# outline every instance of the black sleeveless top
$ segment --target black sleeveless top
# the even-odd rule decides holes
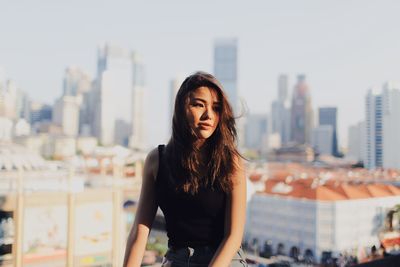
[[[161,144],[158,148],[159,156],[159,166],[156,181],[156,186],[157,202],[163,213],[166,221],[167,235],[169,239],[168,246],[178,247],[191,246],[189,247],[204,246],[218,246],[221,242],[224,236],[224,223],[226,203],[226,194],[221,190],[201,187],[197,193],[193,195],[182,191],[176,191],[169,179],[170,172],[165,155],[165,146]]]

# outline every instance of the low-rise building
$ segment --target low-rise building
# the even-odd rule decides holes
[[[285,179],[270,179],[265,182],[265,190],[254,194],[249,204],[246,237],[250,243],[256,241],[260,246],[269,240],[275,250],[279,248],[287,255],[295,249],[304,255],[313,256],[316,261],[320,260],[323,252],[331,252],[335,255],[345,252],[355,254],[365,248],[374,245],[379,246],[378,234],[383,228],[386,214],[388,210],[400,202],[400,189],[392,185],[369,183],[363,183],[353,184],[344,182],[307,178],[303,179],[299,178],[294,180],[291,176]]]

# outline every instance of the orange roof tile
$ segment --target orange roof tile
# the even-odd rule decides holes
[[[397,187],[392,185],[387,185],[388,190],[389,190],[391,191],[393,195],[400,195],[400,188]]]
[[[348,184],[344,182],[338,183],[336,180],[335,183],[330,182],[322,185],[315,184],[318,181],[307,177],[307,179],[299,179],[286,183],[277,179],[268,179],[265,183],[265,189],[264,193],[299,198],[303,198],[313,200],[336,201],[350,199],[362,199],[374,197],[383,197],[400,195],[400,188],[391,185],[381,184]]]
[[[386,185],[382,184],[369,184],[371,185],[367,185],[367,187],[371,195],[371,196],[376,197],[380,197],[391,196],[392,194],[388,189],[387,191]]]

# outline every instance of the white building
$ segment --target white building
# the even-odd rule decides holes
[[[13,141],[14,142],[19,145],[21,145],[27,149],[36,153],[40,155],[42,155],[43,146],[47,139],[47,134],[40,134],[42,135],[37,135],[21,136],[15,137]]]
[[[89,74],[84,71],[78,67],[74,66],[69,66],[71,67],[66,68],[64,76],[63,85],[63,96],[74,96],[81,95],[89,91],[91,88],[92,79]]]
[[[346,157],[352,160],[360,161],[364,161],[365,151],[365,122],[363,121],[349,127],[348,140],[348,151]]]
[[[11,141],[12,137],[13,128],[13,124],[12,120],[6,117],[4,117],[0,116],[0,141]]]
[[[95,123],[94,132],[102,145],[110,145],[114,143],[114,138],[115,122],[116,118],[121,119],[127,122],[131,121],[131,113],[132,77],[132,71],[131,54],[129,50],[114,45],[106,44],[99,47],[98,54],[98,63],[96,91],[97,99],[96,104],[97,104],[95,113],[96,117],[94,123]]]
[[[387,168],[400,168],[400,141],[398,137],[400,134],[400,127],[399,123],[400,119],[400,85],[393,82],[389,82],[384,85],[382,93],[373,93],[371,89],[366,96],[366,140],[365,163],[366,168],[371,169],[382,167]]]
[[[116,144],[127,147],[132,140],[132,138],[130,139],[131,132],[132,128],[131,124],[130,124],[123,120],[117,119],[115,122],[115,131],[114,136],[115,144]]]
[[[311,142],[312,146],[316,152],[320,154],[331,155],[333,154],[333,139],[334,131],[332,126],[330,125],[320,125],[318,126],[312,130],[312,135]]]
[[[144,109],[145,93],[145,72],[144,65],[142,61],[141,56],[137,53],[132,53],[132,69],[133,73],[132,86],[132,103],[131,107],[132,113],[131,127],[132,127],[130,135],[129,146],[135,149],[142,150],[146,148],[145,139],[145,113]]]
[[[391,168],[400,169],[400,102],[400,93],[399,86],[393,83],[386,83],[383,92],[383,101],[384,105],[383,114],[383,168]]]
[[[9,80],[6,82],[0,81],[0,115],[14,120],[21,118],[26,119],[28,122],[30,118],[29,101],[27,94],[22,91],[13,80]]]
[[[97,139],[94,137],[80,136],[82,137],[78,137],[76,141],[76,146],[77,152],[79,152],[83,154],[84,155],[89,155],[94,152],[97,146]]]
[[[2,180],[0,186],[0,193],[11,184],[9,181],[7,185],[7,175],[3,172],[8,172],[12,171],[23,170],[28,171],[49,169],[49,164],[37,153],[23,146],[17,144],[9,143],[3,143],[3,141],[0,145],[0,173],[2,173]]]
[[[31,131],[31,128],[29,123],[24,119],[20,119],[16,121],[15,120],[14,127],[14,131],[13,136],[20,136],[29,135]]]
[[[50,147],[49,146],[49,151],[51,151],[51,155],[47,156],[51,156],[56,159],[64,159],[69,157],[73,157],[76,153],[76,139],[72,137],[67,137],[55,136],[51,138],[49,143]]]
[[[383,111],[382,104],[382,95],[376,93],[374,89],[370,89],[366,97],[366,148],[364,160],[364,166],[369,169],[373,169],[378,168],[383,166],[383,120],[382,115]]]
[[[18,89],[16,83],[11,80],[8,80],[5,84],[4,88],[1,88],[0,93],[0,116],[2,116],[13,120],[17,118],[18,118],[17,109],[17,95]]]
[[[57,100],[53,108],[53,115],[52,119],[55,124],[61,126],[63,134],[70,136],[77,136],[79,132],[79,113],[81,102],[81,97],[75,96],[63,96]]]
[[[321,254],[325,251],[333,252],[334,256],[344,252],[353,253],[362,249],[369,248],[373,245],[379,246],[378,234],[384,224],[386,212],[400,202],[400,188],[390,185],[377,184],[359,185],[342,184],[334,182],[323,184],[316,180],[308,179],[301,179],[290,182],[271,180],[266,181],[266,191],[256,193],[249,204],[248,213],[248,221],[246,227],[246,238],[248,242],[253,242],[255,238],[260,246],[267,241],[271,241],[275,252],[279,244],[284,245],[284,253],[288,254],[291,249],[295,247],[302,254],[312,255],[316,261],[320,261]]]

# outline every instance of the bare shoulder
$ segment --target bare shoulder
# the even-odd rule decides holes
[[[159,161],[159,154],[157,146],[156,148],[155,148],[149,152],[146,158],[144,168],[145,177],[150,177],[155,180],[158,171]]]
[[[233,158],[233,163],[235,167],[236,173],[244,173],[245,169],[245,163],[243,158],[239,155],[235,155]]]
[[[240,182],[245,180],[245,164],[244,160],[241,156],[237,155],[233,158],[235,169],[235,171],[233,177],[233,182],[236,183],[240,183]]]

